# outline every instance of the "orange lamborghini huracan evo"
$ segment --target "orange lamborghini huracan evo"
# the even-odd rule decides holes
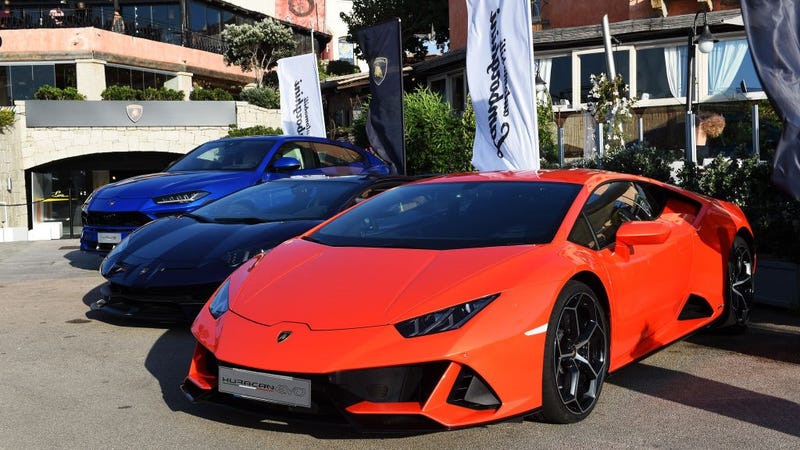
[[[363,202],[311,230],[243,264],[215,292],[191,327],[198,343],[182,390],[192,400],[211,399],[258,406],[270,415],[301,414],[344,418],[358,428],[453,428],[530,415],[547,422],[568,423],[584,419],[596,405],[607,374],[709,325],[744,329],[749,319],[755,264],[752,230],[739,207],[643,177],[592,170],[546,171],[477,173],[446,176],[400,186]]]

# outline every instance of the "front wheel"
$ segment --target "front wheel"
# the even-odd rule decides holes
[[[579,421],[587,417],[596,404],[608,369],[609,337],[606,315],[602,304],[595,293],[586,284],[576,281],[569,281],[559,295],[549,321],[545,346],[542,400],[543,404],[537,418],[544,421],[554,423],[571,423]]]
[[[754,258],[750,246],[741,236],[735,236],[729,255],[726,268],[725,299],[725,312],[722,316],[721,321],[718,325],[724,330],[734,332],[745,332],[748,326],[754,293],[753,286],[753,278]]]

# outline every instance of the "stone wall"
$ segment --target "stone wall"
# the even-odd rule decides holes
[[[14,125],[0,132],[0,223],[0,227],[5,228],[27,226],[27,215],[25,191],[24,169],[22,161],[22,154],[20,116],[17,111],[16,116],[17,120]]]
[[[281,119],[280,110],[276,109],[268,109],[264,108],[244,102],[236,102],[237,116],[237,126],[240,128],[246,128],[258,125],[281,129]]]

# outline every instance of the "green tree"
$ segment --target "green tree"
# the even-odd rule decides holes
[[[265,72],[275,66],[280,58],[292,56],[296,47],[296,43],[291,29],[272,18],[266,17],[261,21],[254,24],[231,25],[225,28],[221,34],[227,44],[227,48],[223,54],[225,63],[229,65],[238,65],[245,72],[253,71],[257,86],[262,86]]]
[[[558,166],[558,150],[554,135],[557,131],[557,127],[554,118],[554,113],[549,95],[545,100],[537,100],[537,118],[540,164],[542,168],[554,168]]]
[[[455,113],[448,103],[442,101],[441,95],[426,89],[418,88],[413,92],[404,95],[404,126],[407,166],[407,173],[412,174],[445,173],[467,171],[471,171],[472,144],[474,140],[474,115],[470,107],[461,115]]]
[[[449,104],[442,101],[441,95],[426,88],[417,88],[415,91],[404,95],[404,133],[407,165],[406,170],[408,174],[413,175],[469,171],[473,169],[470,162],[475,131],[475,119],[470,103],[461,116],[453,111]],[[350,136],[347,140],[363,147],[371,146],[366,133],[366,122],[369,100],[361,105],[362,113],[352,124]]]
[[[422,59],[427,53],[426,40],[435,41],[440,48],[444,48],[445,43],[449,40],[449,27],[448,4],[447,0],[354,0],[351,14],[340,13],[340,17],[348,27],[351,42],[356,42],[356,34],[357,30],[382,23],[393,18],[401,18],[401,25],[403,46],[405,50],[414,54],[418,59]],[[356,53],[361,55],[361,50],[357,46]]]

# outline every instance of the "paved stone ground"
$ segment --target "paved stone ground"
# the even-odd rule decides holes
[[[329,449],[405,448],[590,449],[800,448],[800,316],[786,310],[757,308],[750,332],[737,337],[712,332],[698,334],[617,372],[606,383],[598,406],[588,419],[578,424],[557,426],[530,422],[509,422],[442,433],[401,436],[362,436],[349,429],[303,423],[285,424],[256,414],[210,404],[190,404],[176,388],[186,372],[195,342],[187,329],[110,322],[90,311],[87,305],[97,298],[103,279],[97,272],[99,257],[77,251],[77,240],[0,243],[0,449],[93,448],[323,448]]]

